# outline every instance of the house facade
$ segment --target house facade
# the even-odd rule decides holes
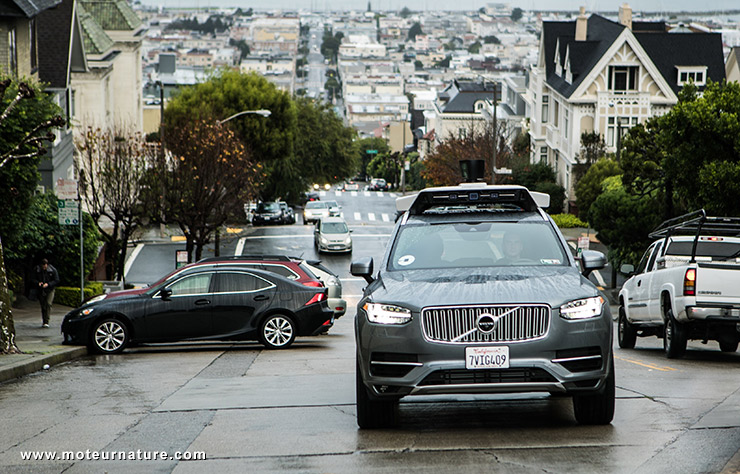
[[[723,81],[725,74],[721,35],[712,33],[670,33],[663,22],[633,22],[630,6],[624,4],[619,9],[619,21],[615,22],[595,14],[587,17],[583,8],[575,21],[543,22],[538,61],[531,69],[525,98],[530,114],[531,162],[545,162],[555,168],[559,182],[565,189],[571,205],[575,198],[572,171],[580,151],[580,136],[586,132],[597,132],[603,137],[608,151],[615,152],[620,137],[631,127],[652,117],[666,114],[677,103],[679,90],[691,80],[702,90],[708,80]]]

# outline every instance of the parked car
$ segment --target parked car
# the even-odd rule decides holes
[[[342,297],[342,285],[339,276],[322,264],[320,260],[305,260],[303,262],[320,280],[328,288],[328,306],[333,309],[335,318],[339,318],[345,314],[347,305],[345,300]]]
[[[349,181],[344,184],[343,190],[346,191],[358,191],[359,189],[359,184],[353,181]]]
[[[314,235],[314,243],[319,252],[352,252],[352,244],[351,231],[342,217],[327,217],[319,220],[316,224]]]
[[[254,226],[269,224],[284,224],[288,223],[289,219],[280,203],[278,202],[260,202],[255,211],[252,222]]]
[[[306,203],[303,213],[303,224],[311,224],[316,222],[321,218],[329,216],[329,207],[326,202],[322,201],[312,201]]]
[[[549,204],[549,196],[516,185],[497,186],[474,183],[457,186],[425,189],[417,194],[397,199],[397,207],[405,213],[396,226],[377,271],[372,256],[351,262],[351,274],[365,278],[368,283],[357,306],[355,322],[356,348],[356,396],[357,422],[361,429],[391,426],[398,422],[398,403],[402,397],[493,393],[542,392],[572,396],[575,419],[582,424],[609,424],[613,418],[615,402],[614,360],[612,350],[612,319],[604,297],[584,273],[606,266],[606,257],[600,252],[584,250],[581,255],[581,270],[561,232],[544,210]]]
[[[284,224],[294,224],[296,221],[294,212],[292,208],[285,202],[279,200],[279,204],[283,213],[284,219]]]
[[[368,189],[372,191],[385,191],[389,189],[389,186],[384,178],[375,178],[370,181],[369,189],[368,187]]]
[[[328,307],[326,287],[306,286],[275,273],[237,264],[194,264],[178,271],[160,283],[138,292],[127,291],[121,294],[92,299],[66,314],[62,324],[65,344],[87,345],[91,351],[107,354],[119,353],[133,344],[199,340],[258,340],[269,349],[281,349],[289,347],[297,336],[318,335],[333,323],[333,311]]]

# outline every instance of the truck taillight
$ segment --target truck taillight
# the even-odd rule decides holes
[[[695,296],[696,286],[696,268],[688,268],[685,274],[683,285],[683,296]]]

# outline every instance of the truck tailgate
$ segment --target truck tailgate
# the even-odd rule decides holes
[[[701,305],[702,303],[716,305],[740,305],[740,265],[736,264],[702,263],[698,263],[696,286],[696,299],[697,305]]]

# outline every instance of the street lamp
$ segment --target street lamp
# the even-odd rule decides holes
[[[268,117],[272,114],[270,110],[261,109],[259,110],[250,110],[242,111],[230,116],[225,119],[216,122],[220,125],[237,117],[248,114],[254,114],[259,115],[263,117]]]
[[[259,115],[265,118],[271,116],[271,111],[264,109],[257,110],[247,110],[239,112],[230,116],[225,119],[216,121],[218,125],[220,125],[235,118],[243,115],[252,114]],[[220,228],[217,228],[215,232],[215,256],[220,256]]]

